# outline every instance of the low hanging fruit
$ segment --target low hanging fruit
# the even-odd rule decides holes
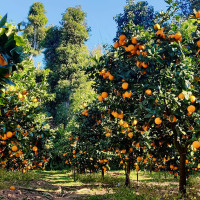
[[[187,109],[189,113],[191,113],[195,112],[196,109],[195,106],[191,105],[190,106],[189,105]]]
[[[149,89],[148,88],[145,92],[149,97],[152,93],[153,92]]]
[[[12,151],[16,152],[18,150],[17,146],[13,145],[15,146],[12,146]]]
[[[123,90],[124,89],[128,89],[128,85],[129,86],[127,82],[124,82],[122,85]]]
[[[162,119],[161,121],[160,117],[156,117],[158,118],[155,118],[155,124],[160,125],[162,123]]]
[[[194,141],[192,144],[194,148],[198,149],[199,147],[200,149],[200,142],[198,141]]]

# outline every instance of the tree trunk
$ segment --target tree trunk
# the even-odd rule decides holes
[[[174,126],[172,126],[172,129],[174,133],[174,144],[178,151],[180,156],[179,174],[180,175],[179,184],[179,192],[183,195],[181,196],[185,196],[186,192],[186,160],[187,150],[189,143],[187,142],[186,141],[185,146],[183,146],[179,143],[177,133],[176,127]]]
[[[152,174],[152,159],[150,162],[150,168],[149,171],[150,169],[150,174]]]
[[[76,180],[76,176],[75,165],[74,168],[74,183]]]
[[[102,175],[102,179],[104,180],[104,169],[102,167],[101,171]]]
[[[128,186],[129,188],[130,184],[130,159],[127,163],[127,165],[125,169],[126,176],[125,185],[126,186]]]
[[[34,40],[33,49],[36,50],[37,46],[37,40],[36,42],[37,33],[37,29],[38,28],[34,27]]]
[[[137,183],[139,180],[139,175],[137,170]]]
[[[186,155],[185,153],[181,153],[180,156],[180,162],[179,171],[180,175],[179,186],[179,192],[183,194],[183,195],[186,194],[186,162],[185,164],[186,160]]]

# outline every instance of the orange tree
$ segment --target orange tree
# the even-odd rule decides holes
[[[72,130],[71,134],[68,139],[68,146],[65,146],[65,150],[64,157],[68,159],[64,162],[77,168],[78,172],[85,173],[87,169],[91,172],[97,172],[98,169],[100,169],[102,173],[102,177],[104,177],[104,173],[108,167],[108,151],[110,150],[108,145],[105,141],[105,137],[107,137],[103,134],[103,128],[101,124],[102,119],[104,116],[103,111],[98,109],[99,103],[95,101],[87,106],[86,103],[82,103],[84,108],[82,112],[78,114],[76,118],[77,126]]]
[[[199,136],[199,119],[200,115],[199,106],[199,67],[200,59],[199,57],[200,39],[199,11],[192,16],[194,30],[190,35],[188,30],[189,26],[182,27],[179,22],[180,17],[175,14],[177,9],[175,4],[170,0],[165,2],[170,4],[169,8],[166,13],[161,13],[160,17],[156,19],[156,23],[154,27],[146,31],[141,26],[132,27],[128,26],[124,27],[123,32],[111,51],[101,58],[98,65],[90,69],[95,79],[95,86],[96,90],[100,95],[98,98],[103,107],[110,110],[111,116],[107,115],[103,125],[110,128],[110,141],[113,146],[118,146],[120,151],[129,159],[128,154],[129,150],[136,145],[137,161],[142,161],[144,153],[153,147],[162,149],[162,158],[164,162],[169,162],[168,165],[171,170],[176,170],[175,174],[180,176],[179,187],[179,192],[186,193],[186,159],[193,147],[197,149],[200,147],[198,140]],[[125,137],[120,136],[123,132]],[[139,154],[141,158],[138,159]]]
[[[46,81],[48,74],[48,70],[42,71],[35,68],[32,62],[26,60],[21,63],[24,69],[19,72],[13,74],[12,79],[15,83],[15,86],[9,86],[2,95],[6,104],[1,107],[1,141],[2,149],[1,164],[8,169],[29,169],[39,167],[43,167],[44,168],[47,163],[49,155],[49,146],[51,134],[51,131],[48,124],[48,118],[44,111],[43,107],[43,103],[53,98],[53,95],[48,94],[46,90],[48,85]]]
[[[0,35],[1,47],[1,81],[4,85],[4,87],[1,91],[1,105],[0,109],[1,113],[0,120],[0,162],[1,166],[12,170],[16,169],[24,171],[33,168],[40,167],[44,168],[48,160],[47,158],[48,154],[48,144],[51,132],[47,124],[48,119],[43,108],[43,102],[53,99],[53,95],[48,94],[46,90],[47,90],[48,85],[46,81],[49,70],[40,70],[34,67],[33,62],[25,59],[22,63],[22,52],[27,52],[29,48],[26,46],[22,47],[25,43],[21,37],[16,35],[15,26],[8,24],[1,29],[1,37]],[[11,80],[16,83],[14,84],[8,78],[17,67],[16,66],[20,61],[20,70],[17,72],[13,72]],[[6,23],[6,18],[3,18],[4,24]],[[10,86],[5,84],[12,84]]]

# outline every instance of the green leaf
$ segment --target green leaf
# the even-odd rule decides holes
[[[2,78],[3,81],[7,84],[11,85],[15,85],[10,79],[6,78]]]
[[[15,42],[16,40],[16,45],[19,46],[24,46],[25,44],[25,43],[22,37],[15,35],[14,38]]]
[[[143,117],[145,118],[151,118],[153,114],[152,113],[148,113],[148,114]]]
[[[7,13],[2,19],[0,22],[0,28],[6,28],[4,26],[7,20]]]

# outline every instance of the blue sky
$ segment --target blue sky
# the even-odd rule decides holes
[[[112,17],[116,16],[116,15],[123,12],[123,8],[126,4],[126,0],[66,0],[7,0],[1,2],[0,11],[0,15],[4,15],[8,12],[8,21],[11,21],[16,24],[22,21],[27,21],[27,17],[30,7],[34,2],[38,1],[44,4],[46,10],[46,14],[48,18],[48,25],[53,24],[58,26],[61,19],[61,14],[69,7],[73,7],[77,5],[81,5],[83,11],[87,13],[87,22],[89,27],[91,27],[90,38],[87,42],[88,47],[90,50],[98,46],[98,44],[106,44],[104,43],[112,44],[112,39],[114,38],[116,31],[116,24]],[[162,0],[147,0],[149,5],[154,6],[155,11],[166,10],[166,3]],[[41,56],[36,60],[41,61]],[[138,2],[139,0],[134,1]]]

